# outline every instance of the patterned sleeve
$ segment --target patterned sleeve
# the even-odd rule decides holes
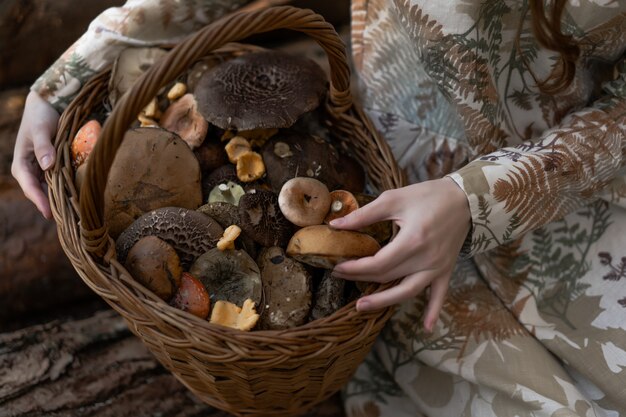
[[[537,139],[512,147],[504,148],[476,159],[457,171],[449,175],[465,192],[468,198],[472,219],[472,229],[461,254],[464,258],[486,251],[516,238],[525,233],[558,219],[598,198],[602,198],[622,204],[626,202],[626,185],[623,177],[626,160],[626,59],[622,59],[618,66],[618,78],[604,86],[604,95],[589,107],[571,114],[564,119],[561,124],[547,131]]]
[[[179,41],[187,35],[221,16],[238,8],[251,0],[129,0],[121,7],[111,8],[106,10],[93,21],[86,32],[35,82],[31,89],[50,102],[57,111],[62,112],[75,96],[83,85],[92,75],[110,65],[124,48],[131,46],[145,47],[170,45]]]

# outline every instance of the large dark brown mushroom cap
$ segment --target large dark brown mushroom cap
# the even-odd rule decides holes
[[[245,299],[252,299],[257,305],[261,302],[262,288],[260,270],[256,263],[244,250],[230,250],[222,251],[216,248],[201,255],[194,263],[189,272],[204,285],[213,303],[219,300],[228,301],[239,306],[243,305]]]
[[[188,146],[175,134],[159,128],[139,128],[127,131],[111,167],[104,195],[104,212],[111,236],[115,238],[136,219],[145,213],[161,207],[181,207],[194,210],[202,204],[202,195],[199,163]]]
[[[243,55],[223,63],[207,71],[198,82],[194,92],[199,105],[199,110],[209,122],[223,129],[250,130],[260,128],[285,128],[290,126],[304,113],[318,107],[327,88],[327,80],[324,71],[312,60],[275,51],[262,51]]]
[[[146,236],[155,236],[173,246],[180,258],[183,267],[186,271],[197,257],[215,247],[217,242],[223,233],[222,227],[214,220],[204,214],[195,211],[177,207],[164,207],[145,214],[140,217],[120,235],[116,242],[117,257],[124,264],[129,251],[138,240]]]
[[[266,247],[287,245],[292,234],[293,226],[284,216],[280,210],[278,203],[278,198],[276,194],[272,192],[258,189],[254,189],[242,196],[239,203],[240,228],[258,243]]]

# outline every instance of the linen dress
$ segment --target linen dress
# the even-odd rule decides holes
[[[449,175],[467,195],[473,224],[459,258],[440,320],[432,334],[425,334],[420,323],[426,295],[402,304],[379,337],[373,350],[343,392],[348,416],[626,416],[626,171],[626,2],[619,0],[570,0],[561,26],[580,43],[581,54],[572,86],[557,95],[541,94],[536,83],[561,70],[556,54],[540,46],[533,35],[528,0],[354,0],[352,4],[352,51],[362,103],[413,183]],[[92,23],[88,30],[32,87],[61,111],[91,75],[110,64],[124,47],[170,44],[246,1],[133,0],[121,8],[108,9]]]

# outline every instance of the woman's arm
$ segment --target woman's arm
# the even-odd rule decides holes
[[[238,8],[251,0],[129,0],[123,7],[107,9],[90,24],[88,31],[71,46],[34,84],[28,97],[17,137],[11,171],[25,194],[37,207],[44,217],[51,218],[50,208],[42,178],[42,170],[50,169],[55,163],[55,150],[51,143],[60,114],[76,95],[84,84],[92,75],[110,65],[124,48],[131,46],[161,46],[175,43],[187,35],[221,16]]]
[[[449,176],[465,191],[471,211],[472,230],[462,255],[470,256],[490,249],[514,239],[525,233],[558,219],[598,198],[616,177],[623,175],[626,161],[626,59],[622,59],[617,67],[621,70],[617,79],[605,85],[603,96],[587,108],[573,113],[566,117],[559,126],[549,130],[535,140],[526,142],[517,146],[504,148],[475,160]]]
[[[107,9],[92,22],[87,31],[32,85],[32,90],[51,103],[54,108],[60,113],[72,100],[86,81],[97,72],[111,64],[123,49],[131,46],[142,47],[172,45],[199,28],[240,7],[251,0],[129,0],[121,7]]]

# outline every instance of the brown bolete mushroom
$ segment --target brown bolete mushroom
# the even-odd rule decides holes
[[[281,248],[277,247],[263,249],[258,260],[258,265],[261,271],[261,279],[263,284],[264,306],[259,325],[260,329],[280,330],[299,326],[306,322],[311,306],[311,277],[303,265],[287,256]]]
[[[330,208],[324,220],[324,224],[329,224],[332,220],[343,217],[348,214],[358,209],[359,207],[356,197],[350,192],[343,190],[337,190],[330,192],[330,197],[331,198]]]
[[[110,235],[115,238],[136,219],[145,213],[158,208],[170,206],[195,209],[202,204],[202,196],[200,182],[200,171],[198,162],[189,148],[177,135],[160,128],[140,128],[127,131],[109,172],[104,197],[105,203],[104,212]]]
[[[343,279],[332,277],[332,273],[330,270],[326,270],[315,293],[315,298],[313,307],[311,311],[311,319],[314,320],[329,316],[340,308],[345,304],[345,299],[344,292],[346,281]]]
[[[259,268],[255,262],[245,251],[239,250],[222,251],[216,248],[208,251],[199,257],[191,267],[190,272],[193,276],[197,277],[207,290],[212,301],[225,300],[240,305],[247,299],[251,299],[256,303],[260,302],[262,294],[262,286]]]
[[[236,305],[236,304],[221,300],[216,302],[211,314],[210,323],[233,328],[238,330],[247,331],[251,330],[256,324],[259,318],[259,314],[256,313],[254,300],[249,299],[244,301],[241,308]]]
[[[318,107],[327,89],[327,81],[324,71],[314,62],[308,59],[274,51],[263,51],[243,55],[225,62],[206,71],[196,85],[194,92],[198,101],[200,111],[209,122],[223,129],[251,130],[259,128],[285,128],[291,126],[301,114]]]
[[[157,237],[153,236],[147,236],[138,240],[132,247],[129,252],[125,262],[125,266],[133,278],[152,291],[159,297],[165,300],[169,300],[180,284],[181,276],[183,271],[181,266],[179,257],[173,247]]]
[[[278,197],[278,201],[280,209],[284,216],[292,223],[300,227],[321,224],[329,211],[331,204],[331,195],[326,185],[316,179],[304,177],[296,177],[286,182],[283,186]]]
[[[208,129],[208,123],[201,114],[197,111],[197,102],[192,94],[186,94],[170,105],[160,119],[160,126],[179,135],[188,145],[192,149],[199,147],[205,139]]]
[[[317,137],[291,132],[284,133],[280,132],[270,139],[263,147],[261,152],[267,173],[266,177],[268,182],[274,191],[279,192],[285,182],[294,177],[308,177],[316,179],[322,182],[330,189],[340,188],[341,179],[337,169],[339,158],[337,150],[329,143]]]
[[[344,261],[373,255],[381,248],[376,240],[367,234],[351,231],[333,229],[325,225],[307,226],[297,231],[290,240],[286,251],[288,255],[299,261],[315,267],[326,269],[332,269],[337,264]]]
[[[156,236],[173,246],[179,256],[184,269],[188,269],[195,259],[202,254],[215,247],[218,240],[223,234],[223,228],[214,220],[199,212],[178,207],[164,207],[147,213],[140,217],[120,235],[116,242],[116,248],[118,259],[121,263],[125,262],[128,252],[140,238],[147,236]]]
[[[210,309],[210,298],[205,288],[197,279],[187,272],[183,272],[181,279],[181,284],[174,296],[171,302],[172,306],[203,319],[207,319]]]
[[[289,240],[292,232],[292,225],[284,216],[280,210],[277,196],[273,192],[259,189],[253,189],[242,196],[239,202],[239,213],[240,221],[239,226],[255,241],[265,247],[278,246],[285,246]]]

